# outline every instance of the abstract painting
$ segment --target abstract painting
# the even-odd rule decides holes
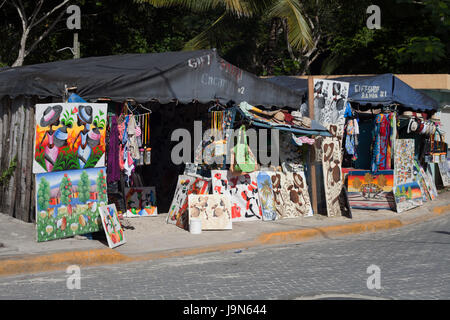
[[[188,211],[188,196],[191,194],[201,195],[208,194],[209,190],[210,180],[206,178],[195,177],[184,175],[179,176],[178,183],[171,206],[169,214],[167,220],[168,223],[175,224],[179,227],[183,229],[188,230],[189,226],[189,222],[188,220],[189,216]]]
[[[410,209],[414,208],[423,204],[422,196],[419,184],[415,181],[395,186],[395,190],[394,195],[398,214]]]
[[[304,172],[301,170],[294,172],[289,171],[281,172],[283,171],[270,172],[274,196],[275,209],[277,214],[277,219],[304,217],[312,216],[313,213]]]
[[[157,216],[158,212],[156,202],[156,194],[155,187],[137,187],[127,188],[126,186],[125,190],[125,202],[127,207],[127,211],[125,212],[124,217],[130,217],[153,216]]]
[[[325,137],[322,142],[322,158],[325,194],[327,213],[328,216],[342,216],[339,200],[343,184],[342,179],[342,173],[341,169],[342,161],[342,154],[340,148],[340,143],[338,139],[333,137]]]
[[[349,86],[349,82],[344,82],[320,79],[314,79],[314,112],[315,120],[324,125],[334,124],[338,126],[338,131],[342,131],[345,123],[344,115],[348,96]],[[338,134],[342,134],[342,132],[338,132]]]
[[[263,220],[276,220],[277,216],[276,210],[275,208],[274,197],[271,179],[270,175],[265,172],[260,171],[257,176],[257,181],[259,198],[262,212],[262,216]]]
[[[414,181],[414,139],[396,139],[395,142],[394,165],[394,186],[396,186]]]
[[[39,173],[72,170],[87,168],[100,167],[105,166],[105,146],[106,124],[107,104],[87,103],[52,103],[50,104],[37,104],[35,116],[36,124],[33,165],[33,173]]]
[[[106,206],[99,206],[99,212],[101,217],[103,228],[105,232],[108,244],[110,248],[113,248],[126,243],[123,230],[119,220],[117,210],[115,204],[111,204]]]
[[[232,229],[231,208],[230,199],[225,195],[195,195],[191,194],[188,199],[189,203],[189,220],[192,218],[200,218],[201,222],[202,230],[225,230]]]
[[[99,216],[99,206],[107,204],[106,168],[92,168],[86,169],[36,174],[36,215],[37,241],[39,242],[63,238],[99,231],[99,227],[101,223]]]
[[[262,220],[262,211],[260,206],[257,182],[257,176],[258,172],[254,172],[236,176],[230,172],[225,170],[211,170],[213,194],[226,194],[230,199],[232,210],[232,218],[233,222],[238,221],[245,221]]]
[[[386,209],[395,210],[395,202],[393,194],[393,170],[380,170],[374,173],[368,170],[351,170],[348,175],[348,198],[351,208],[358,209]]]

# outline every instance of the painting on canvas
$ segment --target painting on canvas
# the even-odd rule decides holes
[[[337,138],[325,137],[322,142],[322,158],[325,194],[327,213],[328,216],[342,216],[341,212],[339,199],[342,189],[342,173],[341,169],[342,161],[342,154],[340,148],[340,143]]]
[[[225,230],[232,229],[231,206],[229,198],[224,195],[195,195],[191,194],[188,199],[189,205],[189,220],[192,218],[200,218],[201,222],[202,230]]]
[[[349,86],[348,82],[320,79],[314,79],[314,112],[315,120],[324,125],[334,124],[338,126],[338,134],[341,136],[345,122],[344,115],[348,96]]]
[[[419,184],[415,181],[395,186],[394,196],[396,203],[398,213],[414,208],[423,204],[422,196]]]
[[[438,165],[439,170],[440,174],[443,184],[444,187],[446,187],[450,186],[450,173],[447,161],[446,159],[444,162],[439,162]]]
[[[396,186],[414,181],[414,139],[396,139],[395,142],[394,165],[394,186]]]
[[[263,220],[268,221],[272,220],[276,220],[277,216],[276,210],[275,208],[273,191],[271,179],[270,175],[265,172],[260,171],[257,176],[257,181],[259,198],[261,207]]]
[[[188,200],[189,195],[193,194],[196,195],[203,195],[208,194],[210,181],[207,178],[193,177],[192,176],[193,182],[187,190],[186,194],[176,212],[174,216],[176,225],[181,228],[187,230],[189,229],[189,219],[188,204],[189,206]]]
[[[112,204],[105,206],[99,206],[99,212],[101,217],[103,228],[105,232],[108,244],[110,248],[113,248],[126,243],[123,230],[119,220],[116,207],[114,204]]]
[[[74,236],[99,231],[100,222],[98,206],[107,204],[106,168],[91,168],[89,169],[65,171],[37,174],[36,177],[36,215],[37,241],[39,242]]]
[[[105,147],[106,125],[107,104],[89,103],[51,103],[49,104],[37,104],[35,116],[36,125],[34,147],[33,173],[39,173],[72,170],[87,168],[100,167],[105,166]]]
[[[233,222],[238,221],[243,221],[262,220],[262,211],[260,205],[258,192],[257,177],[258,172],[254,172],[241,175],[234,175],[230,172],[225,170],[211,170],[213,193],[216,194],[224,194],[229,196],[232,208],[232,218]]]
[[[176,187],[172,201],[169,210],[167,218],[167,223],[176,224],[176,214],[178,210],[183,204],[187,197],[187,193],[190,187],[193,183],[195,179],[193,176],[183,175],[179,175]]]
[[[127,188],[126,186],[125,190],[125,200],[127,209],[123,217],[129,217],[154,216],[158,215],[156,200],[156,194],[155,187],[137,187]]]
[[[348,198],[351,208],[358,209],[386,209],[395,210],[395,202],[393,194],[393,170],[380,170],[376,172],[372,172],[368,170],[351,170],[348,175]]]

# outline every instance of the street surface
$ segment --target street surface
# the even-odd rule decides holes
[[[67,280],[70,275],[64,271],[7,277],[0,277],[0,299],[177,299],[231,299],[235,300],[298,299],[347,299],[374,298],[397,299],[450,299],[450,218],[448,214],[436,219],[394,230],[348,237],[330,238],[294,244],[237,250],[134,263],[85,268],[81,268],[80,289],[67,289]],[[368,289],[367,279],[374,274],[366,270],[372,265],[380,268],[380,289]]]

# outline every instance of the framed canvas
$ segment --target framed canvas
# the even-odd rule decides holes
[[[395,142],[394,165],[394,186],[396,186],[414,181],[414,147],[414,139],[396,139]]]
[[[33,173],[40,173],[71,170],[75,170],[87,168],[102,167],[105,165],[105,147],[107,104],[89,103],[51,103],[49,104],[36,104],[35,122],[36,126],[34,144]]]
[[[99,206],[107,204],[106,168],[91,168],[80,170],[62,171],[38,174],[36,176],[36,217],[37,239],[38,242],[46,241],[90,233],[98,231],[101,224],[99,216]]]
[[[200,218],[201,220],[202,230],[228,230],[232,229],[231,208],[230,200],[227,196],[218,194],[212,195],[197,195],[191,194],[188,199],[189,205],[189,222],[191,218]]]
[[[109,247],[112,248],[119,246],[126,243],[123,230],[119,220],[117,210],[115,204],[111,204],[106,206],[100,206],[99,211],[102,223],[106,236]]]
[[[447,161],[446,159],[444,162],[439,162],[438,165],[439,171],[443,184],[444,187],[446,187],[450,186],[450,173]]]
[[[137,187],[127,188],[127,186],[124,190],[125,196],[125,201],[127,209],[124,216],[129,218],[134,217],[157,216],[158,214],[157,206],[156,201],[156,194],[155,187]]]

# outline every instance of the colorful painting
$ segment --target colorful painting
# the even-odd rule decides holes
[[[258,192],[257,177],[258,172],[254,172],[242,175],[234,176],[231,172],[224,170],[211,170],[213,191],[214,194],[225,194],[230,198],[232,209],[232,218],[233,222],[238,221],[245,221],[262,220],[262,211],[260,205]]]
[[[195,195],[191,194],[188,199],[189,205],[189,219],[194,218],[200,218],[201,220],[202,230],[225,230],[232,229],[231,206],[229,198],[225,195]]]
[[[433,198],[429,191],[429,189],[427,183],[425,179],[423,170],[417,162],[418,161],[414,160],[414,178],[417,183],[418,183],[422,194],[422,198],[423,202],[427,202],[429,200],[433,200]]]
[[[325,137],[322,142],[322,158],[325,194],[327,213],[328,216],[340,216],[342,215],[340,207],[339,199],[342,189],[343,182],[342,181],[342,172],[341,168],[342,162],[342,154],[340,148],[340,143],[337,138]]]
[[[395,210],[395,202],[393,194],[393,177],[394,173],[393,170],[380,170],[375,173],[367,170],[351,170],[348,175],[348,199],[351,208],[358,209],[376,209],[374,210],[382,209]]]
[[[115,204],[111,204],[106,206],[99,206],[99,212],[101,217],[103,228],[105,232],[109,247],[112,248],[119,246],[126,243],[123,230],[119,220],[117,210]]]
[[[183,181],[189,185],[187,189],[186,193],[182,193],[180,197],[177,200],[178,203],[176,211],[175,210],[174,215],[169,218],[168,222],[176,224],[180,228],[187,230],[189,229],[189,225],[188,198],[190,194],[199,195],[203,195],[208,194],[210,181],[205,178],[195,177],[191,177],[187,176],[189,177],[188,181]],[[192,183],[189,182],[192,180]]]
[[[107,204],[106,168],[92,168],[88,169],[65,171],[37,174],[36,177],[36,215],[37,237],[38,242],[46,241],[74,236],[99,231],[99,227],[101,223],[99,215],[99,206]]]
[[[439,170],[440,174],[443,184],[444,187],[446,187],[450,186],[450,173],[447,161],[446,159],[444,162],[439,162],[438,165]]]
[[[394,195],[398,214],[405,211],[419,206],[423,204],[421,191],[418,183],[415,181],[395,186],[395,190]]]
[[[275,208],[273,190],[272,186],[271,177],[265,172],[259,172],[257,176],[257,181],[259,198],[262,212],[262,217],[264,221],[276,220],[277,216],[277,213]]]
[[[328,125],[332,124],[338,126],[338,135],[342,135],[343,128],[345,123],[345,119],[344,115],[348,96],[349,87],[349,83],[331,80],[318,79],[314,79],[314,112],[315,120],[324,125]]]
[[[105,165],[105,147],[106,125],[107,104],[87,103],[53,103],[49,104],[37,104],[35,117],[36,121],[35,142],[33,168],[33,173],[39,173],[72,170],[97,167],[101,167]]]
[[[150,216],[157,216],[158,212],[156,202],[156,194],[155,187],[133,187],[131,188],[125,188],[125,199],[127,210],[124,216],[129,218],[133,217]]]
[[[396,186],[414,181],[414,139],[396,139],[395,143],[394,164],[394,186]]]

